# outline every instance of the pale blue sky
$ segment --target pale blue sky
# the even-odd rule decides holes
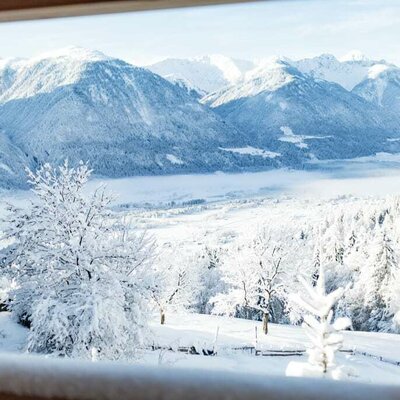
[[[252,59],[280,55],[297,58],[328,52],[340,56],[352,50],[359,50],[373,58],[385,58],[389,61],[400,63],[400,0],[301,0],[281,1],[251,3],[238,5],[192,8],[186,9],[98,16],[0,24],[0,58],[15,57],[27,57],[70,45],[77,45],[100,50],[109,55],[119,57],[132,62],[143,63],[166,57],[188,57],[206,54],[223,54],[238,58]]]

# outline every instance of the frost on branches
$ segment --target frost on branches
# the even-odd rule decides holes
[[[71,168],[66,161],[61,167],[54,168],[47,164],[34,173],[29,171],[29,179],[35,198],[27,210],[9,207],[10,215],[6,235],[12,242],[6,253],[4,266],[17,286],[11,293],[10,307],[15,317],[30,327],[27,351],[53,354],[71,357],[90,358],[96,353],[96,358],[113,359],[130,356],[141,345],[147,317],[146,299],[152,278],[150,266],[153,244],[144,237],[131,234],[125,222],[116,220],[108,209],[112,198],[101,188],[88,196],[83,192],[91,172],[87,165],[82,163],[77,168]]]
[[[308,364],[295,362],[289,363],[286,371],[286,375],[291,376],[330,376],[335,379],[341,379],[346,373],[345,368],[335,365],[335,352],[341,348],[343,343],[343,335],[339,332],[351,326],[351,321],[347,318],[338,318],[332,324],[333,314],[333,307],[343,295],[345,289],[340,287],[327,295],[325,288],[325,272],[322,265],[319,270],[319,275],[314,287],[307,283],[304,279],[300,278],[308,297],[293,294],[292,299],[307,313],[304,317],[303,327],[311,341],[312,346],[307,350],[309,357]]]
[[[392,293],[391,282],[397,271],[398,266],[392,243],[387,234],[383,232],[378,235],[372,247],[372,252],[371,263],[367,269],[360,282],[364,288],[364,302],[365,312],[369,315],[367,330],[385,330],[387,323],[388,316],[393,317],[390,314],[391,294]]]
[[[272,320],[277,320],[277,316],[285,307],[286,289],[288,285],[287,280],[291,280],[292,269],[284,263],[284,253],[282,247],[270,238],[265,232],[260,232],[253,241],[238,246],[226,255],[223,265],[224,273],[223,278],[228,288],[225,292],[214,297],[215,307],[212,313],[219,314],[229,314],[238,317],[262,319],[264,335],[268,333],[268,323],[272,315]]]
[[[166,323],[167,312],[188,309],[199,287],[199,270],[194,258],[188,255],[176,257],[180,250],[174,247],[161,253],[157,261],[157,281],[151,290],[151,297],[160,314],[160,322],[162,325]]]

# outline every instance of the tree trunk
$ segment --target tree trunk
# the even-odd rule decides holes
[[[263,322],[263,332],[264,334],[268,334],[268,324],[269,314],[268,312],[264,312],[263,317],[262,324]]]
[[[160,314],[161,318],[160,319],[161,325],[164,325],[165,323],[165,315],[164,311],[161,311]]]

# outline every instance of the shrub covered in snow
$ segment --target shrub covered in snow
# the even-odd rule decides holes
[[[108,208],[112,199],[102,187],[90,195],[85,195],[85,187],[91,172],[85,163],[72,169],[66,161],[59,169],[46,164],[35,173],[29,171],[29,181],[36,196],[28,209],[19,209],[11,206],[6,235],[13,240],[6,253],[5,259],[6,269],[19,285],[11,293],[11,310],[18,319],[27,321],[30,326],[28,351],[55,354],[65,356],[88,358],[95,352],[99,358],[115,359],[131,354],[141,345],[147,317],[146,296],[152,281],[150,264],[153,244],[143,236],[131,234],[126,223],[113,217]]]

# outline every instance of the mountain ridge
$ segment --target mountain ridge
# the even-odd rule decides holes
[[[67,156],[72,163],[81,159],[89,162],[98,175],[111,177],[198,172],[255,170],[280,167],[306,168],[310,160],[348,158],[369,155],[383,151],[400,152],[400,69],[384,60],[376,61],[354,54],[343,62],[328,54],[295,62],[285,57],[271,57],[255,64],[220,56],[198,57],[189,61],[217,72],[217,82],[212,82],[213,74],[205,74],[209,84],[216,86],[222,75],[221,88],[207,94],[187,78],[176,78],[182,70],[169,79],[146,68],[135,66],[97,51],[72,46],[28,59],[0,60],[0,187],[23,187],[25,178],[24,165],[34,168],[44,162],[60,163]],[[337,81],[341,80],[349,84],[347,89]]]

